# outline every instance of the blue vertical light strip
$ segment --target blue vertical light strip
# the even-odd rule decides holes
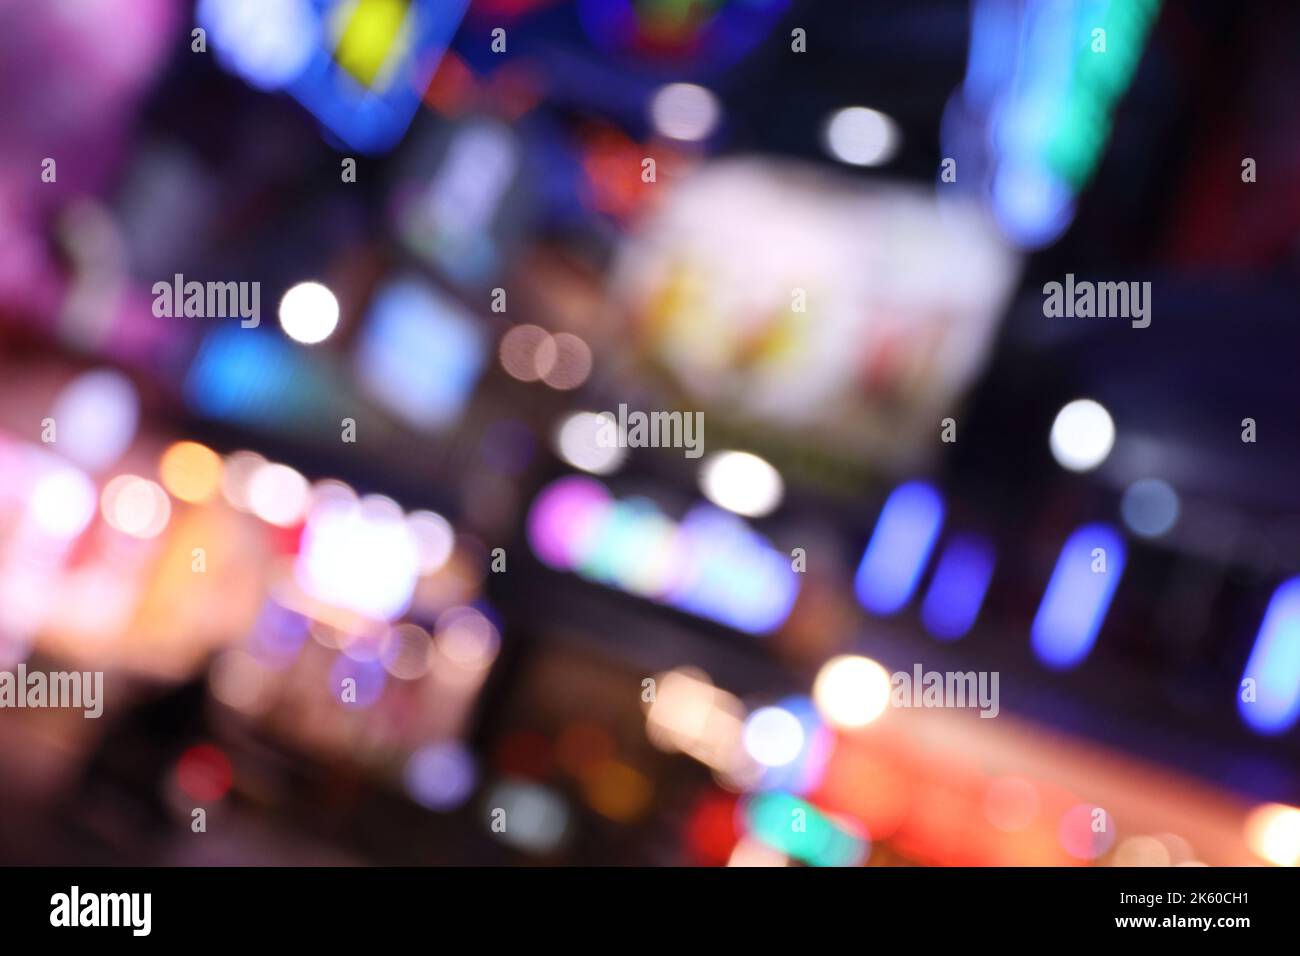
[[[867,610],[879,614],[891,614],[903,607],[915,590],[944,521],[944,505],[941,495],[931,486],[921,482],[908,482],[895,489],[887,499],[856,574],[855,590],[860,602]]]
[[[955,640],[965,635],[973,625],[979,613],[993,573],[995,554],[992,544],[981,535],[961,535],[953,538],[943,551],[921,609],[922,623],[932,635],[941,640]]]
[[[1295,725],[1300,715],[1300,576],[1288,580],[1278,587],[1270,601],[1241,679],[1254,681],[1254,695],[1248,695],[1245,688],[1239,688],[1238,707],[1243,720],[1255,731],[1270,735],[1285,732]]]
[[[1031,637],[1034,653],[1045,665],[1060,670],[1070,669],[1081,663],[1091,651],[1104,620],[1125,565],[1126,549],[1122,538],[1111,525],[1097,523],[1078,528],[1067,540],[1063,547],[1032,626]]]
[[[966,73],[963,85],[963,96],[969,108],[984,112],[992,107],[999,91],[1009,87],[1014,77],[1019,50],[1020,12],[1018,4],[1009,0],[975,0],[971,7],[970,39]]]

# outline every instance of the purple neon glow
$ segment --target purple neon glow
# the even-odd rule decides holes
[[[448,811],[463,805],[473,791],[477,776],[474,758],[462,743],[449,741],[424,746],[415,751],[408,760],[403,775],[407,791],[416,802],[429,809],[440,811]]]
[[[558,570],[574,570],[580,558],[581,544],[613,505],[613,498],[602,483],[585,477],[573,476],[557,480],[541,492],[535,501],[530,513],[527,533],[532,548],[537,557],[549,566]]]

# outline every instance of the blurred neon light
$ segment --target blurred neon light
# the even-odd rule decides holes
[[[911,597],[921,576],[944,520],[944,503],[939,493],[930,485],[920,482],[908,482],[895,489],[886,501],[856,575],[855,590],[861,604],[873,613],[888,614],[898,611]]]
[[[995,560],[993,547],[985,538],[973,535],[963,535],[953,539],[944,550],[921,608],[922,622],[931,634],[943,640],[954,640],[966,634],[973,625],[978,615],[992,576]]]
[[[484,337],[470,315],[428,283],[407,276],[387,283],[379,292],[371,307],[356,356],[357,379],[369,394],[418,428],[432,429],[446,426],[458,418],[487,361],[488,351]]]
[[[332,334],[339,322],[340,310],[338,300],[330,289],[318,282],[305,281],[292,286],[281,299],[278,310],[280,324],[285,333],[292,339],[302,344],[313,345],[322,342]]]
[[[1242,680],[1253,680],[1255,685],[1254,700],[1244,700],[1242,692],[1238,694],[1238,709],[1243,719],[1252,729],[1264,734],[1282,733],[1294,726],[1300,716],[1300,576],[1288,580],[1279,586],[1271,598],[1243,674]]]
[[[85,473],[72,466],[53,465],[33,483],[28,501],[28,515],[33,527],[42,535],[59,541],[69,541],[79,536],[95,516],[97,504],[97,496],[94,484]]]
[[[749,755],[764,767],[763,774],[753,783],[753,789],[765,791],[782,791],[802,796],[816,788],[824,776],[826,765],[834,746],[834,736],[825,725],[813,701],[807,697],[796,695],[781,700],[775,707],[763,708],[759,710],[777,710],[794,718],[800,728],[798,752],[788,761],[775,765],[766,762],[750,751]],[[751,715],[745,726],[743,742],[748,750],[755,715]]]
[[[183,393],[188,406],[203,416],[260,427],[281,426],[319,414],[319,408],[339,391],[327,378],[319,363],[312,362],[284,338],[257,330],[226,326],[209,331],[188,370]]]
[[[310,0],[200,0],[196,13],[198,21],[210,36],[217,61],[229,71],[237,74],[253,86],[263,90],[277,89],[293,81],[305,70],[320,40],[321,28],[319,17]]]
[[[1282,804],[1271,803],[1261,805],[1251,812],[1245,823],[1245,838],[1253,852],[1274,865],[1290,867],[1300,865],[1300,808]]]
[[[409,41],[404,29],[409,7],[404,0],[359,0],[336,7],[333,16],[333,25],[336,42],[333,58],[354,79],[367,88],[382,88],[387,82],[385,70],[390,58],[407,52]]]
[[[1008,160],[1000,165],[994,179],[991,192],[995,216],[1005,235],[1020,247],[1039,248],[1049,245],[1061,236],[1073,221],[1076,207],[1074,195],[1063,181],[1040,162]]]
[[[828,118],[824,131],[825,145],[830,154],[840,161],[853,166],[877,166],[888,162],[897,152],[901,138],[897,124],[888,116],[876,110],[861,106],[852,106],[838,110]]]
[[[757,795],[749,801],[744,810],[745,823],[755,837],[770,846],[813,866],[857,866],[866,861],[870,851],[870,841],[852,832],[814,806],[787,793],[774,792]]]
[[[678,524],[645,499],[615,500],[600,481],[571,475],[554,482],[540,492],[529,511],[528,536],[533,551],[542,562],[555,569],[576,572],[580,577],[754,634],[770,633],[787,619],[800,585],[788,558],[736,516],[704,504],[696,505]]]
[[[745,722],[743,738],[745,749],[754,760],[766,767],[777,768],[787,765],[794,761],[804,749],[806,738],[803,724],[793,713],[779,706],[761,707],[752,713]]]
[[[58,446],[61,453],[86,469],[97,471],[110,465],[126,451],[136,434],[139,417],[139,400],[135,389],[130,380],[120,372],[110,369],[96,369],[81,374],[61,390],[50,412],[59,429]]]
[[[963,87],[964,100],[973,108],[982,110],[990,107],[998,90],[1006,86],[1012,78],[1016,53],[1019,12],[1016,5],[995,0],[976,0],[971,9],[970,41],[967,62],[967,71]]]
[[[322,602],[381,620],[391,620],[401,615],[409,605],[419,577],[419,549],[400,509],[386,499],[370,496],[359,501],[326,500],[314,508],[307,522],[294,572],[302,589]]]
[[[1048,128],[1051,134],[1045,145],[1046,160],[1076,189],[1081,189],[1092,175],[1109,135],[1115,105],[1132,80],[1149,31],[1160,8],[1159,0],[1096,0],[1075,7],[1074,37],[1076,53],[1065,90],[1064,100]],[[1093,31],[1097,29],[1105,30],[1105,53],[1093,53]]]
[[[891,694],[891,676],[880,664],[870,658],[854,655],[840,655],[826,662],[817,674],[813,686],[813,697],[818,713],[830,724],[839,728],[854,728],[863,727],[877,720],[889,705]]]
[[[423,166],[418,166],[419,185],[412,183],[413,200],[398,207],[397,215],[404,238],[418,252],[434,261],[440,268],[458,282],[469,283],[483,282],[501,265],[503,227],[508,220],[502,209],[518,178],[522,163],[520,145],[514,132],[497,122],[475,121],[455,129],[431,178]]]
[[[171,516],[170,498],[162,487],[153,481],[134,475],[119,475],[108,482],[104,488],[101,497],[101,508],[104,518],[111,527],[133,537],[144,539],[156,537],[166,528]]]
[[[473,754],[457,740],[423,745],[411,755],[403,771],[404,782],[407,791],[415,801],[428,809],[445,812],[461,806],[471,795],[477,779],[477,771]]]
[[[494,837],[518,849],[535,854],[546,854],[559,848],[569,837],[571,828],[571,812],[563,796],[553,789],[521,778],[507,778],[497,783],[489,790],[484,802],[487,811],[482,818]],[[499,828],[492,825],[502,812],[509,822],[509,826]]]
[[[1006,236],[1021,247],[1042,247],[1060,237],[1074,217],[1075,198],[1092,177],[1109,138],[1116,104],[1129,86],[1160,6],[1159,0],[1083,0],[1072,4],[1035,0],[1017,4],[995,0],[977,0],[973,5],[967,73],[962,88],[963,109],[986,131],[993,153],[992,207]]]
[[[1031,637],[1033,650],[1041,661],[1053,669],[1065,670],[1079,665],[1092,649],[1123,571],[1126,557],[1124,541],[1112,527],[1098,523],[1079,528],[1069,537],[1063,547],[1032,626]]]
[[[250,0],[203,0],[198,9],[198,21],[210,34],[218,62],[253,85],[264,90],[284,88],[338,138],[363,153],[385,152],[401,140],[420,105],[421,97],[465,11],[467,0]]]

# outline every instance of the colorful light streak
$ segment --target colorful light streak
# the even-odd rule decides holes
[[[1046,245],[1059,237],[1073,220],[1076,197],[1091,180],[1109,138],[1114,111],[1132,79],[1160,5],[1159,0],[1087,0],[1072,4],[1033,0],[1022,4],[980,0],[973,7],[967,72],[961,93],[965,110],[986,128],[981,138],[992,144],[991,197],[995,213],[1007,237],[1025,248]]]
[[[746,805],[743,812],[747,826],[755,837],[772,847],[813,866],[856,866],[862,864],[870,854],[870,841],[806,802],[786,793],[774,792],[755,796]]]
[[[261,90],[284,89],[315,115],[322,125],[352,148],[365,153],[384,153],[400,141],[419,108],[424,91],[465,11],[468,0],[203,0],[198,9],[198,22],[208,32],[219,63]]]
[[[771,633],[786,620],[797,596],[800,584],[787,558],[739,518],[708,505],[697,505],[678,523],[645,499],[615,500],[605,486],[591,478],[572,476],[553,481],[533,502],[528,521],[528,537],[535,555],[549,566],[753,634]]]

